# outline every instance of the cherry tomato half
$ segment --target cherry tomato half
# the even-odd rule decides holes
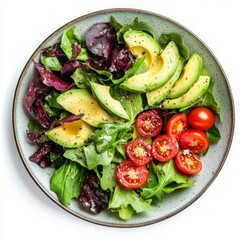
[[[168,135],[160,135],[156,138],[155,138],[152,144],[152,153],[154,157],[155,158],[159,161],[164,162],[166,162],[173,158],[174,158],[178,151],[178,143],[176,139],[175,138]]]
[[[215,117],[213,113],[209,108],[203,107],[197,107],[190,112],[188,118],[189,123],[193,128],[201,130],[207,130],[211,128],[215,123]]]
[[[173,115],[167,122],[166,127],[166,133],[171,136],[176,138],[176,140],[179,140],[182,133],[188,129],[188,126],[187,115],[183,113]]]
[[[136,121],[135,126],[136,124],[136,129],[139,134],[140,135],[144,137],[153,137],[158,135],[162,129],[162,119],[158,112],[154,109],[153,109],[142,112],[138,115]]]
[[[182,134],[179,141],[181,149],[188,149],[192,151],[197,154],[201,153],[207,150],[209,145],[209,140],[207,136],[203,131],[195,129],[191,129],[187,130],[183,133]]]
[[[140,165],[144,165],[148,163],[152,160],[151,145],[147,143],[144,139],[138,138],[136,138],[127,143],[126,148],[126,152],[128,156],[135,164]]]
[[[180,150],[176,156],[175,159],[175,164],[178,170],[185,174],[196,174],[200,172],[202,168],[202,164],[198,155],[188,149],[184,149],[186,150]]]
[[[142,166],[137,165],[133,162],[130,160],[125,160],[117,166],[116,173],[117,178],[120,183],[125,187],[133,189],[139,188],[144,186],[146,183],[148,179],[148,171],[146,165],[142,165]]]

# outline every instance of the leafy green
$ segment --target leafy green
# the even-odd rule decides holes
[[[102,189],[104,190],[108,190],[108,189],[112,192],[113,192],[117,182],[116,175],[116,167],[117,165],[115,163],[111,163],[108,165],[103,166],[102,171],[102,176],[100,177],[100,181]]]
[[[170,161],[156,165],[152,162],[151,175],[156,175],[151,177],[150,183],[149,180],[147,184],[142,190],[141,195],[144,199],[153,199],[158,202],[162,202],[164,198],[164,193],[170,193],[176,190],[176,189],[185,188],[190,186],[194,184],[196,181],[191,179],[190,180],[188,176],[182,174],[176,170],[173,159],[172,161],[171,159]]]
[[[78,88],[82,89],[85,88],[90,88],[90,81],[93,82],[98,82],[98,76],[96,74],[92,73],[86,73],[86,71],[82,68],[77,68],[71,76],[71,77],[74,81]]]
[[[140,197],[134,190],[130,189],[123,188],[118,185],[117,185],[113,194],[112,198],[111,198],[109,203],[109,207],[112,212],[118,212],[120,218],[125,220],[130,219],[133,214],[135,213],[139,213],[153,210],[153,208],[151,205],[151,199],[145,200]]]
[[[55,171],[51,178],[50,182],[50,186],[51,190],[55,192],[57,195],[59,199],[63,204],[70,205],[71,201],[71,199],[76,198],[80,196],[80,185],[83,179],[84,173],[84,168],[81,167],[78,163],[71,161],[65,161],[65,163],[59,168]]]
[[[120,86],[116,86],[112,88],[111,89],[111,94],[113,98],[119,101],[127,113],[130,118],[130,120],[134,120],[137,114],[139,114],[142,110],[142,98],[140,94],[138,93],[129,92],[120,88],[118,87]]]
[[[210,142],[210,144],[213,144],[218,142],[219,140],[220,142],[221,136],[219,129],[214,125],[214,126],[206,131],[206,133]]]
[[[62,69],[62,65],[61,64],[56,56],[44,56],[42,53],[41,55],[41,63],[44,65],[45,69],[46,69],[51,72],[54,71],[60,71]]]
[[[50,117],[54,117],[55,119],[59,119],[59,118],[61,114],[64,110],[57,102],[57,98],[59,95],[60,94],[54,91],[52,91],[47,95],[45,96],[44,101],[44,105],[45,109]]]
[[[94,142],[96,144],[96,148],[98,153],[101,153],[112,147],[114,148],[119,144],[126,144],[127,142],[131,137],[132,136],[127,133],[132,130],[132,125],[131,121],[126,123],[104,123],[99,125],[100,128],[96,130],[93,134],[91,138]]]
[[[81,60],[84,61],[88,59],[88,53],[86,49],[86,48],[83,47],[83,41],[82,37],[79,32],[76,26],[74,26],[65,30],[62,35],[60,46],[63,51],[66,55],[68,59],[71,59],[73,54],[72,49],[72,44],[81,45],[81,50],[80,54],[76,57],[77,60]]]
[[[180,34],[176,33],[163,33],[160,37],[159,41],[162,48],[165,48],[170,41],[174,41],[176,44],[178,48],[180,55],[185,61],[189,59],[189,51],[187,47],[184,42],[183,38]]]
[[[132,23],[128,24],[123,24],[123,25],[118,22],[112,15],[110,19],[117,32],[118,40],[120,43],[124,43],[124,41],[123,36],[126,31],[131,30],[136,30],[143,31],[147,33],[152,36],[152,37],[156,39],[156,32],[152,25],[151,25],[148,23],[141,21],[140,22],[137,16]]]
[[[107,150],[100,153],[98,153],[93,142],[90,145],[81,147],[82,148],[69,149],[65,150],[64,155],[64,157],[73,161],[75,161],[82,165],[84,167],[90,170],[94,169],[95,168],[100,165],[106,166],[110,164],[113,159],[114,155],[114,149],[112,148],[107,149]]]

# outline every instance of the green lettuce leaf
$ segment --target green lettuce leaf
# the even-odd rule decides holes
[[[175,161],[171,160],[170,161],[156,165],[153,162],[152,165],[151,174],[155,174],[155,181],[149,183],[149,180],[146,186],[142,189],[141,196],[145,199],[154,199],[154,200],[159,202],[163,201],[164,195],[164,193],[170,193],[176,190],[181,188],[185,188],[189,187],[195,183],[196,181],[192,179],[189,179],[189,176],[184,175],[177,171],[175,167],[174,162]]]
[[[52,191],[56,193],[59,199],[63,204],[70,205],[71,201],[71,199],[76,198],[80,196],[80,186],[83,179],[84,173],[84,168],[81,167],[78,163],[71,161],[66,161],[62,166],[55,171],[51,178],[50,183],[50,188]]]
[[[63,51],[66,55],[68,59],[71,59],[72,57],[72,44],[81,45],[81,50],[80,54],[76,57],[77,60],[81,60],[84,61],[88,59],[88,53],[85,47],[83,47],[83,41],[82,37],[79,32],[76,26],[74,26],[65,30],[62,35],[60,46]]]
[[[77,162],[84,167],[90,170],[94,169],[95,168],[100,165],[105,166],[109,165],[113,159],[115,150],[112,148],[107,149],[107,150],[100,153],[98,153],[93,142],[90,145],[81,147],[81,148],[70,149],[66,149],[64,153],[64,157],[73,161]]]
[[[134,190],[130,189],[123,188],[117,185],[113,194],[112,198],[110,199],[109,206],[110,210],[114,212],[118,212],[120,218],[126,220],[131,218],[134,213],[139,213],[153,210],[153,208],[151,205],[151,201],[150,199],[146,200],[142,199]]]
[[[153,26],[146,22],[140,21],[139,20],[137,16],[132,23],[128,24],[123,24],[123,25],[118,22],[112,15],[110,19],[117,32],[118,40],[120,43],[124,43],[124,41],[123,36],[126,31],[131,30],[136,30],[143,31],[147,33],[153,37],[155,40],[156,38],[156,32]]]
[[[174,41],[176,44],[179,50],[180,55],[183,59],[185,61],[189,59],[189,51],[187,47],[184,42],[183,38],[180,34],[176,33],[163,33],[160,37],[159,42],[160,40],[160,44],[163,49],[167,46],[170,41]]]

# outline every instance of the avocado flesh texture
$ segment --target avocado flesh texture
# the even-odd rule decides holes
[[[199,78],[202,67],[202,60],[201,56],[197,53],[193,53],[189,59],[187,63],[184,67],[183,71],[179,79],[175,84],[169,93],[167,97],[168,98],[176,98],[186,93],[193,85],[198,79]]]
[[[166,97],[170,91],[173,86],[176,82],[178,80],[183,68],[183,60],[180,59],[176,70],[174,74],[170,80],[164,85],[161,87],[154,90],[150,91],[146,93],[147,101],[149,105],[149,106],[153,106],[153,105],[161,103]]]
[[[110,94],[110,87],[108,86],[95,83],[91,82],[91,87],[94,94],[97,99],[102,106],[104,108],[109,112],[110,112],[115,115],[126,120],[129,120],[129,116],[128,115],[122,106],[120,102],[114,99]]]
[[[94,98],[90,92],[85,89],[71,89],[59,95],[58,99],[57,97],[57,102],[66,110],[76,115],[83,113],[85,115],[82,117],[82,121],[83,120],[92,126],[97,127],[100,123],[113,122],[117,120],[101,107],[96,98]]]
[[[93,132],[93,127],[81,120],[82,119],[72,122],[65,123],[54,128],[45,133],[48,137],[50,139],[54,142],[64,147],[69,148],[74,148],[79,147],[85,145],[89,138],[91,133]]]
[[[128,30],[130,31],[125,32],[123,36],[124,40],[129,48],[132,54],[137,58],[139,58],[143,56],[145,57],[145,61],[148,66],[151,67],[153,63],[159,55],[161,51],[161,48],[157,40],[148,34],[142,31],[132,30]]]
[[[141,74],[135,75],[129,78],[123,82],[120,86],[122,88],[129,91],[136,92],[144,93],[145,92],[156,89],[162,86],[172,77],[176,70],[178,65],[179,59],[180,58],[178,49],[176,45],[173,41],[170,41],[166,47],[163,51],[156,59],[153,63],[152,67],[147,71]]]
[[[207,90],[210,83],[210,77],[208,76],[200,76],[197,81],[194,84],[189,90],[188,92],[177,98],[171,99],[165,99],[163,102],[163,107],[167,109],[171,109],[182,108],[189,106],[192,106],[198,99],[202,97],[202,96],[206,91]]]

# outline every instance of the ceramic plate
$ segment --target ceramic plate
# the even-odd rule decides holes
[[[232,96],[229,84],[222,68],[216,58],[206,45],[193,33],[178,23],[168,18],[158,14],[136,9],[110,9],[92,13],[76,19],[63,26],[48,37],[36,50],[29,59],[17,83],[13,106],[13,126],[16,143],[21,159],[27,170],[33,179],[46,195],[62,208],[68,212],[82,219],[101,225],[119,227],[133,227],[146,225],[158,222],[168,218],[178,213],[186,208],[200,197],[212,183],[221,170],[229,151],[232,140],[234,128],[234,109]],[[217,124],[222,136],[221,142],[211,146],[207,156],[202,158],[204,165],[203,170],[196,177],[197,183],[193,186],[184,190],[168,195],[163,203],[155,207],[154,211],[134,216],[128,221],[122,221],[107,211],[105,211],[97,215],[88,212],[82,209],[76,201],[72,201],[71,206],[65,206],[60,203],[54,193],[50,191],[49,185],[50,177],[52,173],[51,169],[42,169],[37,165],[28,160],[29,156],[36,150],[33,146],[29,144],[26,138],[26,131],[28,120],[28,116],[25,110],[23,103],[24,96],[31,80],[37,73],[32,63],[32,59],[38,61],[41,49],[45,46],[51,45],[59,41],[61,34],[63,30],[75,24],[80,29],[82,34],[94,23],[109,21],[111,14],[120,22],[125,23],[132,22],[135,17],[139,17],[140,20],[150,23],[157,31],[158,36],[163,32],[175,32],[180,34],[184,37],[185,43],[188,47],[190,52],[197,51],[203,58],[204,63],[211,72],[213,77],[216,81],[214,94],[221,108],[221,112],[222,124]]]

